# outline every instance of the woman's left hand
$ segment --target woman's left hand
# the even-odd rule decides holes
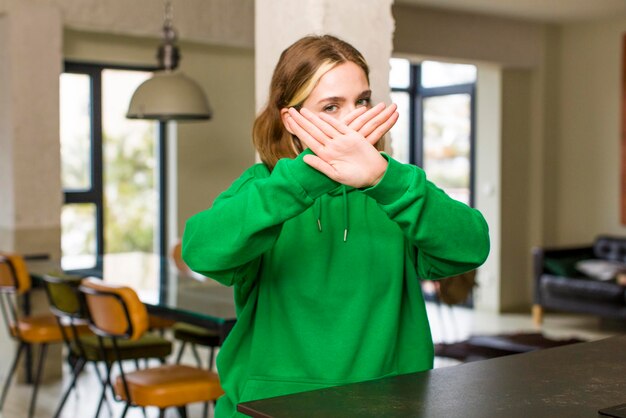
[[[398,115],[395,109],[382,120],[377,120],[368,125],[369,135],[365,136],[357,130],[352,128],[345,123],[323,113],[317,115],[304,108],[299,112],[290,107],[288,114],[287,122],[293,133],[315,153],[315,155],[306,155],[303,160],[311,166],[337,182],[357,188],[370,187],[378,183],[384,174],[387,166],[387,162],[373,145],[378,141],[383,134],[391,128],[397,119]],[[363,118],[365,122],[361,129],[372,119]]]

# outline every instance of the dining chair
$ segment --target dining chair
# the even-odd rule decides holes
[[[29,418],[34,416],[38,391],[45,362],[48,345],[63,342],[62,330],[53,314],[25,315],[19,311],[18,305],[31,289],[31,278],[26,265],[22,256],[11,253],[0,253],[0,307],[4,321],[8,331],[8,335],[19,344],[4,383],[0,400],[0,411],[2,411],[11,381],[21,357],[28,347],[39,346],[39,355],[28,414]],[[87,330],[83,326],[82,331]]]
[[[59,417],[70,393],[76,386],[77,379],[88,362],[92,362],[98,378],[102,385],[102,392],[95,416],[98,417],[103,403],[106,399],[107,382],[99,373],[98,362],[106,361],[107,364],[116,360],[111,339],[104,339],[102,350],[98,337],[92,333],[88,336],[77,332],[77,327],[87,323],[88,314],[85,306],[81,300],[79,288],[83,277],[49,274],[44,276],[45,287],[52,311],[56,316],[59,323],[69,324],[69,332],[62,332],[68,354],[69,363],[73,365],[72,370],[72,379],[62,396],[54,416],[55,418]],[[134,360],[138,369],[137,360],[153,358],[159,359],[163,364],[172,351],[171,341],[151,333],[146,333],[136,340],[120,342],[119,348],[121,360]]]
[[[190,346],[198,367],[202,367],[202,362],[196,346],[201,346],[209,348],[208,370],[212,370],[215,356],[215,350],[221,345],[221,340],[219,332],[183,322],[177,322],[171,327],[174,339],[181,342],[176,359],[176,363],[180,364],[184,352],[188,343]],[[170,256],[179,273],[183,275],[192,275],[191,270],[182,258],[182,244],[179,239],[171,250]]]
[[[110,338],[116,359],[114,364],[108,365],[106,381],[110,382],[111,374],[115,363],[118,367],[119,373],[113,385],[114,391],[118,398],[126,403],[121,417],[124,418],[130,406],[149,407],[159,407],[160,417],[164,417],[166,408],[176,407],[183,418],[187,417],[186,405],[191,403],[215,401],[223,392],[216,373],[199,368],[183,365],[165,365],[128,372],[124,371],[120,354],[120,343],[125,340],[136,341],[145,333],[149,325],[148,313],[145,306],[139,299],[135,291],[129,287],[111,284],[89,278],[84,280],[79,288],[83,295],[89,315],[89,326],[101,341],[105,338]]]

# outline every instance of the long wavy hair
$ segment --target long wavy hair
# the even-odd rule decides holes
[[[300,107],[315,87],[322,76],[337,65],[347,62],[353,62],[363,70],[369,83],[369,68],[362,54],[351,45],[331,35],[308,36],[299,40],[283,51],[272,76],[268,102],[256,119],[253,126],[253,143],[260,155],[262,161],[272,170],[280,158],[295,158],[299,143],[284,127],[280,113],[281,109],[288,107]],[[382,150],[384,145],[382,140],[377,143],[377,149]]]

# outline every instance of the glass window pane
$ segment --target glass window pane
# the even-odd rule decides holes
[[[96,263],[96,204],[87,203],[85,204],[65,204],[62,209],[61,223],[62,233],[61,237],[62,253],[62,268],[68,270],[94,267]]]
[[[157,123],[143,120],[130,120],[125,117],[132,94],[141,83],[150,77],[150,73],[134,71],[114,70],[103,70],[102,75],[102,99],[104,186],[104,205],[105,253],[113,253],[139,251],[144,252],[157,252],[156,244],[158,223],[157,142]]]
[[[390,86],[393,88],[408,88],[410,83],[410,63],[408,59],[390,58],[390,65],[391,67],[389,77]]]
[[[428,178],[452,197],[469,205],[470,189],[470,141],[471,117],[470,96],[466,94],[455,94],[424,99],[424,163],[423,167],[427,174]]]
[[[61,150],[61,168],[62,184],[64,189],[85,190],[91,187],[90,178],[91,161],[90,157],[91,143],[91,99],[90,76],[82,74],[63,73],[60,77],[60,128]]]
[[[472,83],[476,81],[476,68],[474,65],[460,64],[455,64],[431,61],[424,61],[421,65],[421,83],[424,88],[435,87]]]
[[[410,98],[408,93],[402,92],[392,92],[391,95],[392,102],[396,104],[399,115],[398,121],[396,123],[392,128],[390,132],[393,158],[403,163],[410,163],[410,146],[409,148],[410,138],[409,129],[411,116],[409,109]]]

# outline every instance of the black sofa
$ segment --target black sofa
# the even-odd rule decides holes
[[[626,237],[598,236],[593,244],[586,246],[563,248],[545,248],[537,247],[533,249],[534,303],[532,310],[533,319],[536,324],[542,324],[544,308],[561,311],[593,314],[602,317],[609,318],[626,319],[626,286],[619,285],[615,279],[607,280],[598,280],[585,275],[576,268],[576,263],[582,260],[605,260],[617,263],[626,263]]]

